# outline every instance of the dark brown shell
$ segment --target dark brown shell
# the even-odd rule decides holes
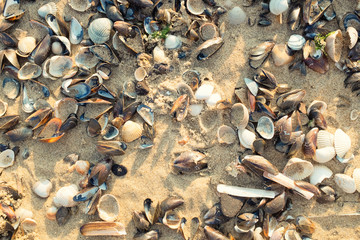
[[[303,146],[303,152],[305,157],[308,158],[313,158],[315,155],[317,138],[317,134],[319,130],[318,128],[313,128],[306,134],[305,139]]]

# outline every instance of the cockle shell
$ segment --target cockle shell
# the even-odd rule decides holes
[[[20,39],[18,43],[18,47],[19,53],[23,56],[27,56],[35,49],[36,45],[36,39],[34,37],[30,37],[30,36],[28,37],[24,37]]]
[[[270,12],[274,14],[274,15],[278,15],[281,14],[287,10],[289,6],[288,5],[288,0],[270,0],[269,7]]]
[[[195,93],[195,98],[198,100],[204,100],[209,99],[214,89],[214,86],[212,84],[204,83],[197,89],[197,91]]]
[[[289,177],[294,180],[301,180],[311,175],[313,171],[313,165],[308,161],[297,158],[291,158],[287,163],[283,171],[284,175],[288,176]]]
[[[335,182],[344,192],[349,193],[354,193],[356,190],[355,180],[351,177],[345,174],[335,174],[334,179]]]
[[[255,141],[256,137],[256,135],[252,132],[246,129],[239,129],[238,131],[238,135],[241,145],[245,147],[246,148],[252,149],[254,141]]]
[[[77,172],[82,175],[86,175],[89,172],[90,164],[88,161],[81,160],[77,160],[79,161],[76,161],[74,165],[70,167],[69,171],[73,171],[75,168],[76,172]]]
[[[73,185],[66,186],[59,189],[56,194],[53,200],[55,205],[60,207],[61,206],[68,207],[72,207],[76,205],[76,203],[77,202],[73,201],[73,197],[78,194],[79,191],[77,186],[75,184],[71,184]]]
[[[324,130],[320,130],[317,135],[317,148],[321,149],[322,148],[329,147],[333,147],[334,145],[334,136],[333,134],[329,132]]]
[[[92,1],[86,0],[69,0],[69,6],[75,10],[80,12],[84,12],[85,11],[91,7],[91,3],[90,2]]]
[[[287,44],[290,49],[297,51],[302,49],[305,44],[306,41],[304,37],[298,34],[292,34],[289,39]]]
[[[226,125],[223,125],[219,127],[217,133],[218,141],[219,143],[232,144],[236,139],[236,132],[230,127]]]
[[[110,194],[106,194],[101,197],[97,206],[98,214],[99,212],[99,217],[103,220],[107,222],[114,222],[117,218],[120,212],[120,207],[116,197]]]
[[[327,167],[323,165],[314,165],[313,168],[313,172],[310,176],[310,183],[314,185],[316,185],[322,182],[325,178],[329,178],[332,176],[333,172]]]
[[[334,137],[335,150],[338,157],[339,156],[341,158],[345,156],[346,153],[350,150],[351,146],[351,140],[349,136],[343,131],[341,129],[337,129],[335,132]]]
[[[122,128],[121,135],[124,142],[131,142],[141,137],[142,132],[142,128],[140,124],[137,123],[130,120],[126,122],[125,123]]]
[[[328,55],[334,62],[338,62],[340,60],[343,46],[343,40],[342,33],[340,29],[338,29],[338,30],[331,34],[326,38],[326,43],[325,50],[328,54]]]
[[[333,147],[325,147],[323,148],[317,149],[315,153],[315,158],[313,159],[317,162],[321,163],[325,163],[329,161],[333,158],[334,158],[336,154],[335,152],[335,148]]]
[[[52,186],[52,184],[49,180],[45,179],[43,180],[37,181],[33,186],[33,188],[32,188],[35,194],[42,198],[46,198],[49,196]]]
[[[56,4],[53,2],[48,2],[48,3],[42,6],[38,9],[38,13],[40,17],[45,18],[45,17],[47,14],[51,14],[56,15],[57,9]]]
[[[0,168],[6,168],[12,166],[14,164],[15,154],[13,150],[9,149],[6,150],[0,153]]]
[[[233,105],[231,109],[230,119],[232,124],[239,129],[243,129],[247,126],[249,119],[249,114],[248,110],[244,104],[240,103],[237,103]]]
[[[105,43],[105,42],[109,40],[110,36],[110,33],[113,25],[112,21],[107,18],[98,18],[91,22],[91,23],[88,29],[88,33],[90,38],[94,43],[99,44]]]
[[[357,191],[360,192],[360,168],[355,168],[352,175],[355,182],[356,188]]]

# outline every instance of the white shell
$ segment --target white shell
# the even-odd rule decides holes
[[[99,217],[103,220],[109,222],[114,222],[117,218],[120,212],[120,207],[116,197],[110,194],[106,194],[101,197],[97,206],[98,214],[99,212]]]
[[[134,76],[137,81],[140,81],[144,80],[147,75],[146,69],[142,67],[139,67],[135,70],[134,75]]]
[[[57,9],[56,4],[54,2],[50,2],[42,6],[38,9],[38,13],[41,18],[46,18],[44,17],[48,14],[51,14],[56,15]]]
[[[341,129],[337,129],[335,132],[334,137],[335,150],[338,157],[339,156],[341,158],[345,156],[346,153],[350,150],[351,146],[351,140],[349,136],[343,131]]]
[[[257,95],[259,88],[257,83],[251,79],[247,78],[244,78],[244,81],[247,87],[253,96],[257,96]]]
[[[244,197],[249,198],[273,198],[277,195],[275,191],[265,190],[260,189],[246,188],[235,186],[226,185],[222,184],[218,184],[217,187],[217,191],[220,193],[224,193],[228,194],[232,196]]]
[[[30,218],[28,218],[24,219],[21,223],[22,229],[26,232],[31,232],[35,231],[36,227],[37,227],[37,223],[34,219]]]
[[[317,149],[315,153],[315,161],[321,163],[325,163],[329,161],[334,158],[336,154],[335,152],[335,148],[333,147],[326,147],[318,149]]]
[[[235,142],[236,138],[236,132],[230,127],[226,125],[223,125],[219,127],[217,133],[218,142],[220,143],[231,144]]]
[[[322,182],[325,178],[329,178],[332,176],[333,172],[327,167],[323,165],[314,165],[313,168],[314,166],[313,172],[310,176],[310,183],[314,185],[316,185]]]
[[[153,50],[153,58],[155,63],[168,63],[170,61],[168,57],[166,57],[165,51],[160,48],[161,47],[156,46]]]
[[[113,26],[113,24],[111,20],[107,18],[98,18],[91,22],[91,23],[88,29],[88,33],[90,38],[94,43],[99,44],[105,43],[105,42],[109,40],[110,36],[110,33]]]
[[[61,206],[68,207],[72,207],[76,205],[76,202],[73,201],[73,197],[79,192],[78,188],[75,184],[71,184],[73,185],[66,186],[59,189],[56,194],[53,200],[55,205],[60,207]]]
[[[360,168],[355,168],[352,175],[355,182],[356,188],[357,191],[360,192]]]
[[[30,210],[20,207],[21,208],[16,209],[15,214],[20,220],[21,221],[22,221],[27,218],[33,218],[33,212]]]
[[[269,117],[265,116],[262,116],[258,121],[257,125],[256,130],[264,139],[268,139],[268,140],[273,138],[275,131],[274,125],[272,121]]]
[[[171,50],[180,48],[182,44],[182,42],[179,37],[172,35],[168,35],[165,40],[164,47],[170,50]]]
[[[270,0],[269,7],[270,12],[274,14],[274,15],[278,15],[281,14],[287,10],[289,6],[288,5],[288,0]]]
[[[239,129],[238,131],[238,135],[241,145],[246,148],[252,149],[253,145],[254,140],[255,142],[256,136],[253,132],[252,132],[246,129]]]
[[[334,179],[335,182],[344,192],[349,193],[353,193],[356,191],[356,187],[355,182],[353,178],[345,174],[335,174]]]
[[[193,116],[198,116],[201,112],[203,108],[203,104],[193,104],[189,105],[189,113]]]
[[[338,29],[338,30],[331,34],[326,38],[326,41],[325,50],[330,58],[335,62],[337,62],[340,60],[343,46],[343,40],[342,33],[340,29]]]
[[[24,37],[19,40],[18,45],[18,49],[21,54],[27,55],[29,54],[35,49],[36,45],[36,39],[33,37],[27,36],[29,37]]]
[[[355,28],[350,26],[350,27],[347,28],[346,32],[346,36],[345,38],[347,39],[349,46],[348,44],[349,49],[352,49],[356,44],[358,40],[359,36],[358,37],[358,32]]]
[[[233,8],[228,12],[228,15],[229,23],[233,25],[238,25],[245,22],[247,18],[246,15],[246,13],[239,7],[237,6]]]
[[[301,50],[305,44],[306,41],[304,37],[298,34],[292,34],[289,39],[287,44],[290,49],[297,51],[297,50]]]
[[[6,112],[8,107],[8,103],[4,101],[0,100],[0,117],[4,115],[5,115]]]
[[[329,132],[324,130],[320,130],[317,135],[317,148],[321,149],[322,148],[329,147],[333,147],[334,145],[334,136],[333,134]]]
[[[214,86],[210,84],[206,83],[203,83],[197,90],[195,93],[195,98],[198,100],[205,100],[209,98],[211,96],[214,89]]]
[[[124,142],[131,142],[141,137],[142,132],[142,128],[140,124],[137,123],[130,120],[126,122],[125,123],[122,128],[121,135]]]
[[[52,188],[52,184],[49,180],[45,179],[43,180],[37,181],[33,186],[33,188],[32,188],[35,194],[42,198],[47,198],[50,194],[50,192]]]
[[[190,0],[186,1],[186,7],[189,12],[194,15],[199,15],[203,13],[205,9],[205,6],[202,0]]]
[[[284,166],[283,174],[294,180],[300,180],[304,179],[312,174],[313,170],[313,165],[308,161],[297,158],[291,158],[287,163],[285,167]]]
[[[87,161],[82,160],[78,160],[74,165],[75,166],[75,170],[80,174],[82,175],[86,175],[88,172],[90,167],[90,163]]]
[[[14,164],[15,154],[13,150],[9,149],[6,150],[0,153],[0,168],[6,168],[12,166]]]
[[[216,106],[217,102],[218,102],[222,99],[220,94],[219,93],[215,93],[213,94],[207,99],[205,101],[208,105],[208,106],[212,107]]]
[[[52,207],[47,208],[46,213],[46,217],[50,220],[56,220],[56,214],[58,210],[58,208],[54,206],[50,206]]]

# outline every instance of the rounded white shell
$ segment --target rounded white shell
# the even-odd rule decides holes
[[[53,200],[55,205],[60,207],[61,206],[68,207],[72,207],[76,205],[76,202],[73,201],[73,197],[79,192],[78,188],[75,184],[71,184],[73,185],[66,186],[59,189],[56,194]]]
[[[345,174],[335,174],[334,179],[335,182],[344,192],[349,193],[353,193],[356,191],[356,187],[355,182],[353,178]]]
[[[49,180],[45,179],[43,180],[37,181],[33,186],[33,188],[32,188],[35,194],[42,198],[46,198],[50,195],[51,187],[52,189],[52,184]]]
[[[106,194],[101,197],[97,206],[98,214],[99,212],[99,217],[103,220],[109,222],[114,222],[117,218],[119,214],[120,210],[120,207],[116,197],[110,194]]]
[[[199,87],[195,93],[195,98],[198,100],[205,100],[209,98],[211,96],[214,89],[214,86],[210,84],[206,83],[204,83]]]
[[[360,168],[355,168],[352,175],[355,182],[356,188],[357,191],[360,192]]]
[[[36,46],[36,39],[33,37],[27,36],[29,37],[24,37],[19,40],[18,45],[18,50],[19,50],[21,54],[25,54],[26,55],[32,52]]]
[[[316,185],[322,182],[325,178],[329,178],[332,176],[333,172],[327,167],[323,165],[314,165],[313,172],[310,176],[310,183],[314,185]]]
[[[166,63],[170,61],[170,60],[166,55],[164,50],[157,46],[153,49],[153,58],[155,63]]]
[[[233,105],[231,109],[230,119],[232,124],[239,129],[244,129],[248,124],[249,118],[249,114],[248,110],[244,104],[240,103],[237,103]]]
[[[212,107],[216,106],[217,102],[218,102],[222,99],[220,94],[219,93],[215,93],[213,94],[207,99],[204,101],[206,102],[208,106]]]
[[[297,50],[301,50],[305,44],[306,41],[304,37],[298,34],[292,34],[289,39],[287,44],[290,49],[297,51]]]
[[[54,206],[50,206],[52,207],[47,208],[46,213],[46,217],[50,220],[56,220],[56,214],[58,210],[58,208]]]
[[[256,126],[256,131],[265,139],[272,139],[274,135],[275,131],[274,125],[272,121],[269,117],[265,116],[262,116],[258,121],[257,128]]]
[[[123,141],[129,143],[127,142],[131,142],[141,137],[142,132],[142,128],[140,124],[137,123],[130,120],[126,122],[125,123],[122,128],[122,132],[121,133]]]
[[[48,2],[48,3],[42,6],[38,9],[38,13],[41,18],[45,18],[45,17],[47,14],[51,14],[56,15],[57,9],[56,4],[53,2]]]
[[[13,150],[9,149],[6,150],[0,153],[0,168],[6,168],[12,166],[14,164],[15,154]]]
[[[113,26],[113,24],[111,20],[107,18],[98,18],[91,22],[91,23],[88,29],[88,33],[90,38],[94,43],[99,44],[105,43],[105,42],[109,40],[110,36],[110,33]]]
[[[333,134],[329,132],[324,130],[320,130],[317,135],[317,148],[321,149],[322,148],[329,147],[333,147],[334,145],[334,136]]]
[[[24,219],[21,223],[22,229],[26,232],[31,232],[35,230],[37,226],[37,222],[33,219],[31,218],[28,218]]]
[[[329,161],[334,158],[336,154],[335,152],[335,148],[333,147],[326,147],[318,149],[317,149],[315,153],[315,161],[321,163],[325,163]]]
[[[289,6],[288,5],[288,0],[270,0],[269,7],[270,12],[274,14],[274,15],[278,15],[281,14],[287,10]]]
[[[238,135],[241,145],[245,147],[246,148],[252,149],[253,145],[254,140],[255,142],[256,136],[253,132],[252,132],[246,129],[239,129],[238,131]]]
[[[90,167],[90,163],[87,161],[82,160],[78,160],[74,165],[75,165],[75,169],[78,173],[82,175],[86,175],[88,172]]]
[[[257,83],[251,79],[247,78],[244,78],[244,81],[247,87],[253,96],[257,96],[257,95],[259,88]]]
[[[15,214],[19,219],[20,217],[20,221],[21,221],[27,218],[33,218],[33,212],[30,210],[20,207],[21,208],[16,209]]]
[[[289,177],[294,180],[301,180],[311,175],[313,171],[313,165],[308,161],[297,158],[291,158],[287,163],[285,167],[284,166],[283,174]]]
[[[189,113],[193,116],[198,116],[201,112],[203,108],[203,104],[193,104],[189,105]]]
[[[190,0],[186,1],[186,7],[189,12],[194,15],[199,15],[203,13],[205,9],[205,6],[202,0]]]
[[[171,50],[180,48],[182,44],[182,42],[179,37],[178,37],[174,35],[168,35],[165,40],[164,47],[170,50]]]
[[[228,15],[229,23],[233,25],[238,25],[245,22],[247,18],[246,17],[246,13],[239,7],[237,6],[233,8],[228,12]]]
[[[349,46],[348,44],[349,49],[352,49],[356,44],[358,40],[359,36],[358,37],[358,32],[355,28],[350,26],[350,27],[347,28],[346,33],[346,38],[348,41]]]
[[[134,75],[134,76],[137,81],[140,81],[144,80],[147,75],[146,69],[142,67],[139,67],[135,70]]]
[[[335,150],[338,157],[339,156],[341,158],[345,156],[346,153],[350,150],[351,146],[351,140],[349,136],[343,131],[341,129],[337,129],[335,132],[334,137]]]
[[[230,127],[226,125],[223,125],[219,127],[217,132],[218,142],[220,143],[231,144],[235,142],[236,138],[236,132]]]

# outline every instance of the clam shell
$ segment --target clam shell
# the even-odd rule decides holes
[[[66,186],[59,189],[56,194],[53,200],[55,205],[61,207],[59,206],[68,207],[72,207],[76,205],[76,203],[77,202],[73,201],[73,197],[78,194],[79,191],[77,186],[75,184],[71,184],[73,185]]]
[[[15,154],[13,150],[9,149],[6,150],[0,153],[0,168],[6,168],[12,166],[14,164]]]
[[[356,188],[357,191],[360,192],[360,168],[355,168],[352,175],[355,182]]]
[[[12,78],[8,78],[6,76],[3,81],[2,88],[3,86],[3,92],[6,97],[10,99],[15,99],[19,96],[20,92],[20,88],[21,86],[18,80]]]
[[[203,104],[192,104],[190,105],[189,106],[189,112],[192,116],[196,116],[200,115],[201,112],[203,108]]]
[[[31,232],[35,231],[36,227],[37,227],[37,223],[34,219],[28,218],[25,219],[21,222],[21,226],[24,231],[27,232]]]
[[[34,63],[26,62],[20,69],[18,72],[18,79],[21,80],[26,80],[38,78],[40,76],[41,76],[42,71],[41,67]]]
[[[329,178],[332,176],[333,172],[327,167],[323,165],[314,165],[313,168],[313,172],[310,176],[310,183],[314,185],[316,185],[322,182],[325,178]]]
[[[270,12],[274,14],[274,15],[278,15],[281,14],[287,10],[289,6],[288,5],[288,0],[270,0],[269,7]]]
[[[186,1],[186,7],[189,12],[194,15],[199,15],[203,13],[205,9],[205,5],[202,0],[190,0]]]
[[[35,49],[36,45],[36,39],[33,37],[24,37],[20,39],[18,43],[18,48],[20,56],[27,56]]]
[[[323,148],[317,149],[315,153],[315,158],[313,159],[317,162],[321,163],[325,163],[329,161],[334,158],[336,154],[335,152],[335,148],[333,147],[325,147]]]
[[[201,25],[199,29],[200,37],[205,41],[219,36],[219,32],[218,27],[214,24],[209,22]]]
[[[313,170],[313,165],[308,161],[297,158],[291,158],[287,163],[283,171],[283,174],[289,177],[294,180],[300,180],[304,179],[312,174]]]
[[[218,142],[220,143],[231,144],[235,142],[236,138],[236,132],[230,127],[226,125],[223,125],[219,127],[217,133]]]
[[[259,89],[258,84],[254,81],[248,78],[244,78],[244,81],[249,90],[253,96],[257,96],[258,91]]]
[[[288,64],[294,60],[294,56],[290,56],[289,54],[289,50],[288,50],[286,45],[284,44],[276,44],[273,48],[271,54],[274,61],[275,66],[282,66]]]
[[[101,197],[97,206],[98,214],[99,212],[99,217],[103,220],[107,222],[114,222],[117,218],[120,212],[120,207],[116,197],[110,194],[106,194]]]
[[[166,55],[164,50],[157,46],[153,49],[153,58],[155,63],[168,63],[170,60]]]
[[[113,25],[112,21],[107,18],[98,18],[91,22],[91,23],[88,29],[88,33],[90,38],[94,43],[99,44],[105,43],[105,42],[109,40],[110,36],[111,28],[112,30]]]
[[[252,132],[246,129],[239,129],[238,131],[238,135],[241,145],[246,148],[252,149],[254,141],[255,141],[256,137],[256,135]]]
[[[56,220],[56,214],[58,210],[58,208],[54,206],[50,206],[52,207],[47,208],[46,213],[46,218],[50,220]]]
[[[231,111],[230,119],[232,124],[239,129],[243,129],[247,126],[249,119],[249,114],[248,110],[244,104],[240,103],[237,103],[232,106]]]
[[[44,75],[46,75],[45,72],[46,72],[53,77],[58,78],[63,77],[69,73],[73,68],[73,61],[71,57],[67,56],[54,56],[49,59],[48,73],[45,69],[46,69],[46,62],[44,65]]]
[[[134,73],[134,76],[137,81],[141,81],[144,80],[147,75],[146,69],[142,67],[140,67],[136,69]]]
[[[355,28],[350,26],[350,27],[347,28],[345,37],[345,41],[348,45],[348,48],[351,49],[355,46],[358,40],[359,36],[358,37],[358,32]]]
[[[78,105],[76,100],[72,98],[64,98],[60,100],[59,99],[56,103],[55,101],[54,108],[55,112],[54,113],[55,117],[61,119],[62,123],[63,122],[68,118],[71,113],[76,114],[78,110]]]
[[[334,136],[333,134],[329,132],[324,130],[320,130],[318,133],[317,138],[317,146],[319,149],[327,147],[333,147],[334,145]]]
[[[209,99],[214,89],[214,86],[212,84],[204,83],[197,89],[197,91],[195,93],[195,98],[198,100],[204,100]]]
[[[349,136],[343,131],[341,129],[337,129],[335,132],[334,137],[334,142],[336,154],[341,158],[345,156],[346,153],[350,150],[351,146],[351,140]]]
[[[21,207],[17,209],[16,209],[15,213],[18,218],[19,218],[21,222],[22,221],[27,218],[33,218],[34,215],[32,211]]]
[[[71,20],[70,25],[69,40],[71,44],[78,44],[82,41],[83,37],[84,31],[81,25],[78,20],[74,17]]]
[[[338,62],[340,60],[343,46],[343,39],[341,30],[340,29],[331,34],[326,38],[326,43],[325,50],[328,54],[328,55],[334,62]]]
[[[306,42],[305,38],[303,36],[296,34],[292,34],[289,39],[287,44],[290,49],[297,51],[302,49]]]
[[[219,93],[215,93],[213,94],[207,99],[204,101],[206,102],[208,106],[212,107],[216,106],[216,104],[220,101],[221,101],[222,98],[220,94]]]
[[[256,131],[265,139],[272,139],[274,135],[275,131],[273,122],[272,121],[269,117],[266,116],[262,116],[258,121],[257,128],[256,126]]]
[[[8,107],[8,103],[1,100],[0,101],[0,117],[4,115],[5,115],[6,112]]]
[[[56,3],[52,2],[48,2],[48,3],[42,6],[38,9],[38,13],[40,17],[45,18],[45,17],[47,14],[51,14],[56,15],[57,10]]]
[[[233,8],[228,12],[228,15],[229,23],[233,25],[238,25],[245,22],[247,18],[246,19],[246,14],[243,9],[237,6]]]
[[[69,6],[75,10],[80,12],[84,12],[85,11],[91,7],[91,2],[88,0],[69,0]]]
[[[33,192],[38,196],[42,198],[47,198],[50,194],[50,192],[52,188],[52,184],[49,180],[45,179],[46,180],[42,180],[35,182],[32,188]]]
[[[349,193],[353,193],[356,191],[356,187],[355,180],[351,177],[345,174],[335,174],[334,179],[335,182],[344,192]]]
[[[169,34],[166,38],[164,44],[165,48],[171,50],[177,49],[181,47],[182,43],[181,39],[179,37],[172,35]]]
[[[309,115],[312,110],[319,110],[321,114],[325,112],[327,108],[327,104],[323,101],[314,100],[308,107],[307,111],[307,115]]]
[[[130,120],[126,122],[125,123],[122,128],[121,135],[124,142],[131,142],[141,137],[142,132],[142,128],[140,124],[137,123]]]
[[[90,163],[88,161],[80,160],[78,161],[74,164],[75,168],[75,169],[78,173],[82,175],[86,175],[88,172],[90,167]]]

